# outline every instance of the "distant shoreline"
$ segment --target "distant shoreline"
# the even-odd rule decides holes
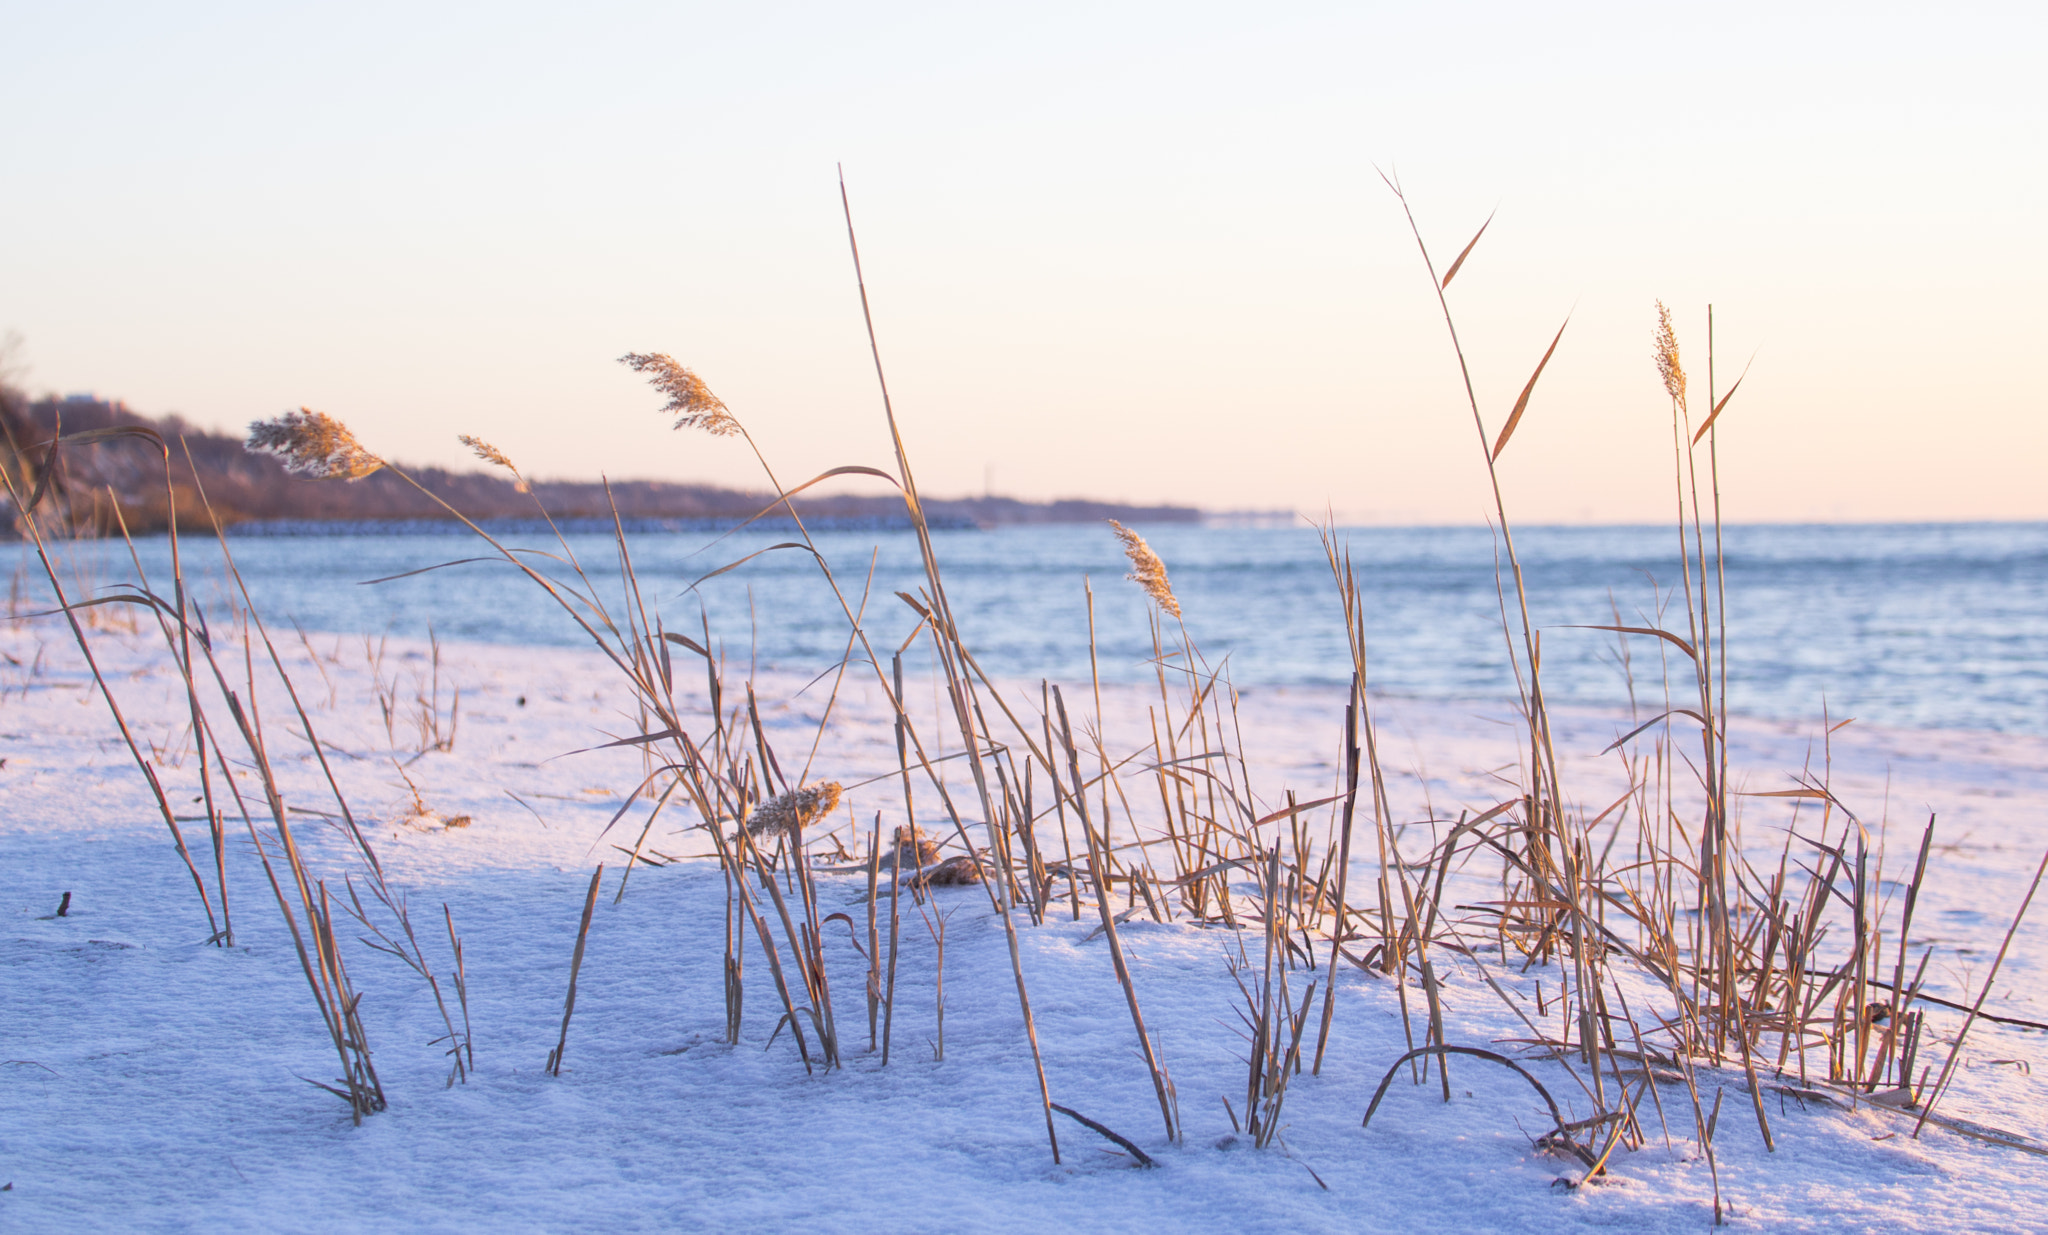
[[[0,463],[22,492],[43,492],[43,515],[83,536],[167,531],[173,512],[165,497],[165,459],[155,443],[141,436],[114,437],[52,449],[59,426],[66,437],[88,431],[144,430],[170,445],[169,471],[179,529],[195,533],[211,530],[207,510],[243,534],[308,534],[324,524],[338,531],[405,531],[417,525],[460,526],[450,512],[386,469],[352,482],[319,481],[292,475],[275,458],[249,452],[236,436],[194,430],[177,417],[143,417],[117,402],[77,398],[25,401],[0,390]],[[727,528],[748,520],[775,521],[778,494],[702,484],[644,480],[583,481],[529,480],[498,472],[405,466],[407,472],[467,518],[480,521],[517,520],[595,521],[609,528],[614,518],[638,528]],[[1073,499],[1042,501],[988,495],[922,500],[930,526],[949,529],[1095,522],[1111,518],[1134,525],[1194,524],[1210,516],[1194,506]],[[911,525],[901,496],[814,493],[790,499],[778,522],[788,525],[791,510],[809,526],[878,529]]]

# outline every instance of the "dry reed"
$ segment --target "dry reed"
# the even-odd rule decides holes
[[[1164,564],[1144,538],[1113,518],[1109,522],[1133,567],[1127,578],[1138,583],[1152,601],[1163,611],[1177,619],[1181,617],[1180,605],[1172,590]]]
[[[268,421],[253,422],[248,433],[248,448],[278,457],[288,472],[318,479],[359,480],[385,467],[384,461],[363,448],[344,424],[332,417],[305,407]]]
[[[620,358],[620,362],[637,372],[648,376],[649,383],[669,400],[661,411],[678,414],[674,429],[697,428],[716,436],[730,436],[742,432],[740,424],[727,407],[693,371],[679,364],[665,353],[628,353]]]

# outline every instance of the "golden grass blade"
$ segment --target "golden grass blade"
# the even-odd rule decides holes
[[[1137,1163],[1142,1170],[1156,1167],[1157,1163],[1133,1142],[1102,1124],[1081,1114],[1066,1106],[1054,1103],[1052,1109],[1072,1119],[1123,1148]]]
[[[1341,831],[1337,838],[1337,869],[1333,921],[1330,938],[1329,966],[1324,983],[1325,1000],[1311,1070],[1312,1075],[1319,1076],[1334,1018],[1334,994],[1336,967],[1341,958],[1346,924],[1346,903],[1350,857],[1360,765],[1360,751],[1358,739],[1358,698],[1363,674],[1354,669],[1346,711],[1343,748],[1345,755],[1345,789]],[[1339,576],[1340,592],[1345,581]]]
[[[1744,372],[1715,405],[1692,439],[1692,443],[1696,445],[1703,439],[1739,388],[1747,372],[1747,365]]]
[[[22,618],[37,618],[88,610],[98,606],[110,604],[135,604],[159,610],[168,615],[173,612],[169,603],[157,597],[141,593],[133,594],[115,594],[88,600],[70,601],[55,608],[24,612],[18,615]]]
[[[83,444],[126,437],[138,437],[152,440],[168,457],[168,449],[159,433],[147,426],[113,426],[65,434],[60,440],[67,444]]]
[[[710,543],[715,544],[774,512],[779,507],[784,506],[788,499],[803,491],[828,479],[843,475],[866,475],[886,480],[901,491],[902,485],[895,476],[879,469],[863,465],[845,465],[830,469],[808,481],[780,493],[776,499],[755,514],[726,530]]]
[[[641,734],[608,742],[594,747],[565,752],[565,755],[588,753],[592,751],[647,744],[671,740],[682,735],[683,730],[668,728],[659,731]]]
[[[157,430],[144,426],[121,426],[117,425],[59,435],[48,444],[49,450],[44,463],[38,470],[37,482],[25,510],[32,511],[38,507],[60,471],[55,461],[58,448],[63,445],[84,445],[102,441],[130,437],[140,437],[154,442],[168,466],[169,454],[167,445]]]
[[[1636,627],[1616,625],[1571,625],[1566,628],[1579,629],[1592,629],[1627,634],[1635,634],[1661,638],[1671,643],[1682,651],[1691,659],[1697,661],[1697,656],[1692,645],[1682,638],[1670,632],[1652,627]]]
[[[1367,1128],[1401,1067],[1413,1059],[1428,1055],[1441,1057],[1452,1054],[1480,1059],[1506,1067],[1521,1076],[1547,1104],[1557,1129],[1561,1131],[1566,1125],[1564,1114],[1548,1091],[1536,1077],[1514,1060],[1495,1052],[1481,1048],[1447,1045],[1430,1045],[1412,1050],[1394,1062],[1383,1078],[1361,1122],[1361,1128]],[[1560,1147],[1573,1152],[1589,1165],[1592,1157],[1568,1137],[1560,1141]]]
[[[424,574],[454,566],[487,562],[501,562],[505,559],[498,557],[472,557],[449,561],[388,576],[367,580],[358,581],[358,586],[367,586],[389,582]]]
[[[774,551],[784,549],[799,549],[817,556],[816,550],[810,546],[801,542],[782,542],[763,549],[720,567],[696,579],[684,592],[693,591],[704,582],[734,570],[759,557]]]
[[[1252,826],[1257,827],[1285,818],[1297,815],[1302,812],[1344,800],[1347,794],[1336,794],[1305,803],[1290,806],[1271,813],[1254,820]],[[1164,764],[1153,765],[1154,770],[1165,767]]]
[[[52,480],[57,474],[57,445],[53,442],[45,455],[43,463],[37,470],[36,482],[26,503],[17,503],[24,515],[31,515],[37,510],[50,488]]]
[[[1447,288],[1483,235],[1495,214],[1491,213],[1472,239],[1459,254],[1440,283],[1440,288]]]
[[[1604,748],[1600,753],[1604,755],[1623,745],[1639,734],[1672,715],[1683,715],[1699,721],[1703,725],[1709,723],[1698,712],[1684,708],[1673,708],[1661,713],[1642,723]]]
[[[1552,356],[1569,322],[1568,316],[1518,398],[1493,448],[1491,459],[1497,461],[1521,419],[1537,382]]]
[[[704,646],[693,640],[674,632],[664,632],[662,637],[668,641],[685,647],[703,657],[708,661],[715,659]]]

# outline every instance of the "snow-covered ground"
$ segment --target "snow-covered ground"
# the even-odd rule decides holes
[[[1398,1081],[1368,1130],[1359,1121],[1387,1066],[1407,1048],[1394,984],[1346,967],[1321,1075],[1300,1075],[1286,1100],[1284,1151],[1234,1138],[1224,1097],[1243,1111],[1231,932],[1138,917],[1122,929],[1148,1023],[1177,1085],[1184,1143],[1169,1146],[1104,941],[1060,911],[1020,932],[1025,969],[1053,1098],[1121,1132],[1160,1168],[1138,1171],[1114,1145],[1064,1119],[1058,1128],[1063,1161],[1049,1152],[1001,925],[979,888],[938,889],[932,909],[946,915],[944,1060],[936,1060],[934,946],[924,922],[907,904],[890,1065],[867,1049],[863,961],[833,923],[834,1000],[845,1067],[808,1076],[787,1033],[769,1043],[780,1010],[758,948],[749,951],[743,1042],[723,1043],[723,881],[680,812],[663,816],[649,849],[679,861],[640,869],[613,903],[645,806],[599,836],[642,772],[641,755],[624,749],[567,754],[636,730],[626,694],[595,653],[444,644],[441,682],[462,688],[452,750],[415,756],[409,701],[426,649],[392,640],[378,666],[361,639],[287,636],[287,660],[392,881],[436,925],[445,901],[466,948],[477,1069],[467,1084],[446,1087],[441,1027],[425,985],[393,960],[356,945],[347,955],[391,1107],[353,1127],[343,1103],[299,1079],[333,1075],[334,1059],[247,837],[230,842],[236,947],[213,948],[190,880],[67,632],[47,621],[0,628],[0,1226],[10,1229],[1696,1230],[1712,1223],[1708,1166],[1698,1153],[1683,1087],[1664,1086],[1648,1140],[1591,1187],[1558,1187],[1584,1171],[1534,1146],[1547,1125],[1534,1092],[1504,1068],[1453,1064],[1453,1097]],[[1702,1071],[1701,1083],[1727,1089],[1716,1138],[1722,1195],[1750,1229],[2042,1229],[2048,1227],[2048,1159],[1931,1128],[1918,1141],[1909,1119],[1768,1095],[1776,1153],[1766,1153],[1739,1073]],[[1889,818],[1889,870],[1908,866],[1928,810],[1941,813],[1923,932],[1941,943],[1929,987],[1956,999],[1973,998],[2048,837],[2048,740],[1850,726],[1835,735],[1835,790],[1873,824]],[[1500,714],[1391,699],[1384,706],[1381,749],[1403,818],[1496,802],[1514,734]],[[1335,774],[1341,691],[1253,688],[1244,693],[1245,739],[1266,809],[1328,793]],[[1978,1022],[1944,1109],[1949,1114],[2036,1136],[2048,1125],[2048,1061],[2041,1033]],[[178,682],[153,635],[95,635],[109,679],[168,784],[187,804],[197,791]],[[867,826],[901,818],[891,727],[876,698],[851,676],[809,776],[853,785],[841,813]],[[1467,962],[1442,961],[1451,1042],[1487,1046],[1527,1034]],[[1808,728],[1737,724],[1735,762],[1750,789],[1780,788],[1819,757]],[[1987,1010],[2048,1022],[2045,905],[2013,946]],[[786,769],[803,761],[831,684],[763,678],[770,736]],[[1597,811],[1619,782],[1596,753],[1616,733],[1615,717],[1577,711],[1561,718],[1567,782]],[[259,694],[293,807],[333,809],[280,690]],[[592,866],[608,863],[560,1078],[545,1074],[559,1026],[570,955]],[[316,813],[297,817],[314,868],[333,882],[357,866],[337,832]],[[1106,689],[1104,725],[1111,735],[1146,733],[1142,690]],[[1750,844],[1774,848],[1790,807],[1747,798]],[[864,878],[821,878],[864,935]],[[1581,1115],[1589,1109],[1560,1065],[1526,1065]],[[398,685],[396,759],[373,679]],[[200,823],[186,825],[203,868],[211,866]],[[430,959],[446,965],[445,939],[427,932]],[[1535,968],[1509,982],[1518,993],[1546,974]],[[1961,1018],[1934,1010],[1939,1037]],[[1068,697],[1093,722],[1085,687]]]

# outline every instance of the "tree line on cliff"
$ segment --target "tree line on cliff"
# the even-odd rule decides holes
[[[81,396],[32,398],[0,386],[0,467],[25,502],[40,490],[43,517],[82,536],[166,531],[173,502],[167,501],[163,454],[145,436],[113,437],[79,445],[58,437],[124,427],[152,428],[170,448],[170,486],[180,530],[207,530],[206,505],[227,525],[272,523],[396,523],[445,520],[448,513],[385,471],[346,485],[322,484],[289,474],[276,458],[247,451],[240,437],[197,429],[175,415],[148,418],[117,402]],[[536,498],[557,520],[587,518],[722,523],[748,519],[771,505],[776,495],[703,484],[644,480],[534,481],[528,492],[501,474],[424,467],[407,469],[472,519],[534,518]],[[1083,522],[1114,518],[1126,522],[1190,522],[1202,512],[1185,506],[1138,506],[1074,499],[1041,502],[986,496],[926,501],[934,525],[981,526]],[[885,526],[904,521],[903,503],[893,495],[807,495],[793,501],[804,519]],[[0,491],[1,527],[13,528],[13,501]]]

